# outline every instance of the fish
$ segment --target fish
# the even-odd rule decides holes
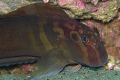
[[[97,67],[102,66],[106,64],[108,59],[108,55],[106,50],[104,46],[104,42],[102,41],[100,37],[99,32],[96,28],[92,29],[89,27],[69,17],[62,9],[57,6],[48,4],[49,3],[36,3],[28,5],[27,5],[17,9],[17,10],[10,12],[7,14],[0,16],[0,64],[1,66],[5,66],[9,65],[16,64],[31,62],[37,61],[36,68],[31,77],[27,79],[30,80],[35,80],[43,77],[52,75],[57,74],[61,71],[62,71],[65,66],[71,64],[77,64],[84,65],[92,67]]]

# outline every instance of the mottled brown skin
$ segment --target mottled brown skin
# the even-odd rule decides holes
[[[96,29],[93,30],[86,26],[69,17],[69,16],[59,8],[55,6],[51,6],[48,4],[44,4],[36,3],[18,9],[18,10],[9,13],[0,17],[0,60],[0,65],[4,65],[9,64],[23,62],[33,61],[37,60],[38,62],[37,66],[39,70],[36,70],[34,74],[31,76],[30,80],[34,80],[38,78],[59,73],[65,66],[65,65],[74,63],[86,65],[93,67],[97,67],[102,66],[106,64],[108,56],[103,43],[101,39],[100,38],[98,31],[96,31]]]

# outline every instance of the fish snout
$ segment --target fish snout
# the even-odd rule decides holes
[[[103,43],[102,44],[98,44],[97,49],[92,50],[90,49],[87,51],[89,52],[87,56],[88,58],[87,60],[86,58],[84,63],[89,66],[92,67],[97,67],[102,66],[106,64],[108,60],[108,55]]]
[[[108,56],[105,46],[104,48],[104,43],[99,44],[101,43],[99,43],[98,48],[99,53],[99,57],[101,64],[100,66],[102,66],[106,64],[108,60]]]

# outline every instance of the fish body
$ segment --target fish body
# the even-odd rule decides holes
[[[5,66],[3,65],[16,63],[17,64],[21,62],[29,62],[34,61],[36,60],[38,64],[37,63],[38,70],[35,71],[29,80],[33,80],[49,75],[57,74],[58,73],[68,64],[76,63],[93,67],[97,67],[102,66],[106,64],[108,56],[103,43],[101,39],[100,38],[98,31],[90,29],[89,27],[75,20],[70,18],[67,14],[58,7],[44,3],[36,3],[34,4],[28,5],[2,16],[0,16],[0,65]]]

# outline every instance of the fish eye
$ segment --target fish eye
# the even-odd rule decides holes
[[[88,43],[89,42],[89,38],[85,36],[82,38],[82,40],[84,43]]]

